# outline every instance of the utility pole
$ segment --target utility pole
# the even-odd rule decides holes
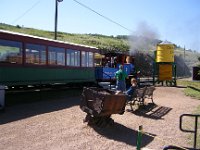
[[[185,60],[185,44],[184,47],[184,64],[186,65]],[[185,65],[184,67],[184,76],[186,76],[185,69],[186,66]]]
[[[55,34],[54,39],[57,40],[57,27],[58,13],[58,3],[64,1],[62,0],[55,0]]]

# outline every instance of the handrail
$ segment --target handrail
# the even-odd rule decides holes
[[[194,133],[194,148],[196,149],[197,134],[198,124],[198,117],[200,117],[200,115],[198,114],[184,114],[180,116],[180,126],[179,127],[181,131],[185,132],[189,132]],[[195,117],[195,125],[194,130],[189,130],[183,129],[182,125],[182,121],[184,116],[193,117]]]
[[[111,76],[108,74],[102,71],[100,72],[102,73],[109,77],[110,85],[110,91],[111,89]],[[101,70],[98,70],[98,74],[100,71]]]
[[[109,77],[110,83],[110,91],[111,89],[111,76],[106,73],[102,71],[102,73]]]

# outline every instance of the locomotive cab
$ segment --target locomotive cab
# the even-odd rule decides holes
[[[106,81],[111,81],[109,82],[115,81],[115,75],[116,71],[118,71],[120,65],[121,65],[125,66],[123,68],[125,72],[126,72],[130,79],[134,75],[134,71],[135,69],[134,64],[134,60],[133,56],[131,56],[126,54],[120,53],[106,53],[104,54],[95,55],[95,62],[97,62],[95,66],[95,74],[96,80],[101,82]]]

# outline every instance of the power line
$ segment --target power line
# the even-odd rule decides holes
[[[14,24],[15,23],[23,17],[37,5],[42,1],[40,0],[39,0],[35,3],[21,15],[16,19],[11,23]]]
[[[73,1],[75,2],[89,10],[95,13],[105,19],[117,25],[130,32],[134,32],[133,31],[129,29],[117,22],[99,13],[93,9],[89,7],[84,4],[79,2],[80,1],[74,0]]]

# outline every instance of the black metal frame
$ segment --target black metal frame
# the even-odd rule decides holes
[[[200,149],[197,149],[196,147],[197,135],[198,123],[198,119],[200,116],[200,114],[182,114],[180,117],[179,123],[179,127],[181,131],[185,132],[194,133],[194,143],[193,148],[188,148],[180,147],[172,145],[165,146],[163,150],[173,150],[171,149],[178,150],[186,150],[184,149],[193,150],[200,150]],[[195,117],[195,125],[194,130],[191,130],[183,129],[183,117]]]
[[[193,146],[195,150],[196,148],[197,135],[198,123],[198,117],[200,117],[200,114],[184,114],[180,116],[180,126],[179,127],[181,131],[186,132],[194,133],[194,145]],[[195,125],[194,130],[189,130],[183,129],[182,125],[183,121],[183,117],[185,117],[186,116],[191,117],[195,117]]]

